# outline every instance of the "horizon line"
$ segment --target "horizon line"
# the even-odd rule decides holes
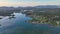
[[[35,7],[33,6],[0,6],[1,7]],[[37,6],[60,6],[60,5],[34,5]]]

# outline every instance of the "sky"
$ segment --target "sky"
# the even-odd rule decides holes
[[[44,5],[60,5],[60,0],[0,0],[0,6],[31,6]]]

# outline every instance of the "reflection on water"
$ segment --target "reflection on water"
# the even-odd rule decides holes
[[[26,21],[32,19],[24,14],[20,13],[13,12],[11,13],[2,13],[2,15],[0,15],[0,26],[1,24],[0,29],[0,34],[60,34],[60,27],[56,26],[50,27],[53,25],[47,24],[34,24],[26,22]]]

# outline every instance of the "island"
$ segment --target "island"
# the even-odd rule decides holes
[[[57,10],[53,9],[44,10],[46,9],[43,10],[43,9],[39,11],[33,11],[29,10],[22,12],[33,19],[27,21],[27,22],[35,24],[49,24],[56,25],[60,25],[60,10],[55,9]]]

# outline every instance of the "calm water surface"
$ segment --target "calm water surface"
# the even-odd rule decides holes
[[[15,15],[11,16],[0,16],[0,34],[60,34],[60,27],[58,26],[54,26],[52,27],[51,25],[47,24],[34,24],[26,22],[26,21],[32,19],[24,14],[20,13],[12,13]]]

